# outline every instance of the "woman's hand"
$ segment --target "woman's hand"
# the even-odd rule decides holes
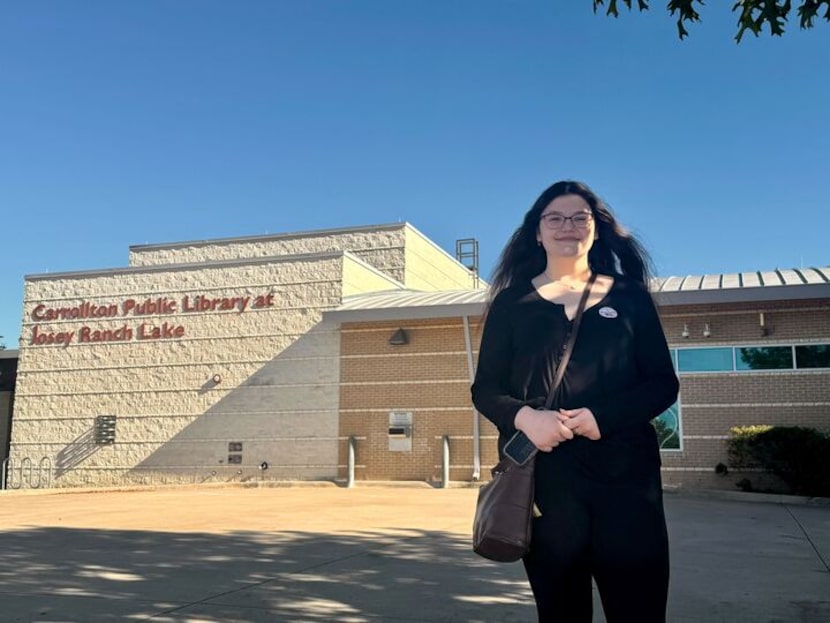
[[[598,440],[602,437],[594,415],[590,409],[586,408],[579,408],[577,409],[560,409],[558,413],[561,414],[563,425],[575,434],[585,437],[591,440]]]
[[[574,434],[560,419],[558,412],[546,410],[538,410],[524,405],[518,412],[514,420],[515,427],[523,432],[541,452],[550,452],[561,443],[573,438]]]

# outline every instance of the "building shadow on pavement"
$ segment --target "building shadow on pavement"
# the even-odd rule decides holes
[[[379,528],[362,532],[260,531],[201,533],[26,526],[0,532],[0,623],[82,623],[151,621],[155,623],[376,623],[503,623],[535,621],[535,609],[521,564],[491,563],[472,554],[469,535],[447,531]],[[830,620],[830,508],[667,497],[672,564],[668,619],[672,623],[823,623]],[[335,510],[303,505],[303,513],[330,512],[331,525],[349,525],[348,511]],[[260,525],[279,524],[278,512],[266,511],[257,517]],[[216,505],[227,518],[243,512],[230,503]],[[108,511],[89,508],[99,524],[106,524]],[[595,623],[604,621],[595,592]],[[83,511],[68,508],[67,522]],[[164,503],[153,508],[164,515]]]
[[[292,532],[215,534],[42,528],[0,533],[0,598],[3,622],[109,621],[200,622],[294,622],[430,621],[501,622],[534,620],[536,611],[521,566],[490,563],[471,554],[468,539],[455,534],[406,530],[395,533],[360,533],[341,535]]]

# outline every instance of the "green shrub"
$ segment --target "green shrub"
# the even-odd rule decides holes
[[[730,429],[733,436],[728,443],[729,462],[736,468],[759,467],[770,471],[780,477],[795,494],[811,496],[830,496],[830,436],[811,428],[796,427],[749,426]]]
[[[732,436],[727,445],[729,464],[736,468],[756,468],[761,466],[753,453],[753,449],[756,444],[758,435],[767,432],[774,427],[767,425],[754,425],[750,426],[733,427],[729,430]]]

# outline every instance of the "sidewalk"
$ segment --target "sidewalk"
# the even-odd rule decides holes
[[[520,564],[504,565],[482,560],[470,552],[469,535],[476,490],[419,488],[318,486],[274,488],[185,488],[91,493],[0,492],[0,623],[44,623],[117,621],[257,623],[288,622],[494,622],[535,621],[535,608]],[[669,618],[671,622],[824,622],[830,619],[830,507],[719,500],[668,494],[666,502],[672,545],[672,577]],[[597,601],[596,621],[604,621]]]

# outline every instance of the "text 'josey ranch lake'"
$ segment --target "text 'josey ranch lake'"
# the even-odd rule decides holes
[[[36,323],[67,320],[105,319],[127,317],[158,316],[198,312],[205,313],[222,311],[227,312],[234,311],[241,313],[251,309],[260,309],[274,306],[274,293],[255,296],[211,297],[204,295],[186,295],[179,300],[166,297],[148,298],[141,300],[130,298],[117,303],[101,304],[84,301],[73,307],[50,307],[41,303],[34,307],[30,318]],[[167,321],[160,323],[147,321],[134,325],[124,324],[119,327],[96,328],[85,326],[69,331],[47,331],[35,324],[32,330],[31,345],[56,345],[67,346],[72,343],[125,342],[135,340],[156,340],[182,338],[186,333],[183,325]]]

